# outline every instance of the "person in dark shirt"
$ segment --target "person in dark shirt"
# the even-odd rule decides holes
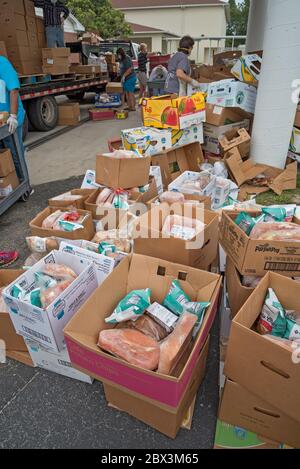
[[[139,93],[140,98],[144,97],[146,93],[147,87],[147,65],[148,61],[147,50],[147,46],[145,43],[141,43],[140,46],[140,51],[138,55],[138,76],[140,91],[140,95]]]
[[[136,106],[135,95],[134,95],[136,83],[136,74],[133,65],[132,60],[125,52],[123,48],[119,48],[117,51],[117,55],[120,65],[120,69],[122,80],[121,80],[123,87],[128,106],[128,111],[136,111]]]
[[[58,0],[34,0],[35,7],[38,7],[43,9],[44,22],[46,34],[48,48],[65,47],[64,34],[64,20],[68,19],[69,13],[69,9]]]

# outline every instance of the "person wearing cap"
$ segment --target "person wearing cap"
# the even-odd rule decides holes
[[[196,80],[191,77],[191,66],[190,62],[189,57],[193,49],[194,43],[194,39],[189,36],[183,36],[180,41],[178,50],[170,59],[168,63],[168,74],[166,79],[165,90],[168,94],[176,94],[179,96],[187,96],[187,85],[190,84],[195,88],[200,88],[200,83]]]

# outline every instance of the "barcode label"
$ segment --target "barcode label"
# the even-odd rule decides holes
[[[39,333],[25,326],[22,326],[22,329],[27,333],[46,342],[51,344],[51,340],[50,338]]]
[[[265,270],[279,271],[283,271],[287,272],[290,271],[297,272],[295,271],[300,271],[300,264],[298,263],[283,263],[267,262],[265,265]]]
[[[72,367],[71,363],[60,359],[58,359],[58,363],[61,365],[68,367],[72,368],[70,367]]]

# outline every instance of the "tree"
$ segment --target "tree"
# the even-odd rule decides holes
[[[132,33],[129,23],[126,23],[124,13],[112,7],[110,0],[67,0],[66,3],[70,10],[85,27],[87,31],[94,32],[98,34],[105,39],[113,37],[127,36]]]
[[[236,2],[236,0],[229,0],[230,16],[230,21],[227,26],[227,35],[247,35],[247,28],[248,20],[250,5],[250,0],[244,0],[240,2]],[[236,46],[244,42],[242,41],[236,41]],[[231,45],[231,40],[230,43]]]

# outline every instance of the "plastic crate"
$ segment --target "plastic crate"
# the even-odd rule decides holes
[[[116,93],[117,94],[108,93],[108,96],[110,101],[108,102],[101,102],[100,99],[100,95],[96,95],[95,100],[95,107],[98,108],[116,108],[121,106],[122,104],[121,95]]]
[[[89,115],[91,120],[95,121],[110,120],[114,119],[114,112],[113,110],[108,108],[100,109],[94,108],[96,109],[93,109],[89,110]]]

